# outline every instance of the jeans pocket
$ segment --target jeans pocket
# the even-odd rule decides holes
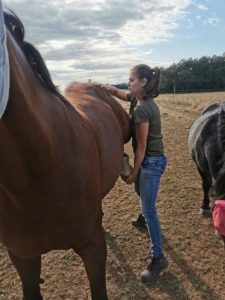
[[[166,159],[165,161],[164,157],[157,158],[153,157],[155,158],[150,158],[146,159],[142,165],[143,168],[153,173],[156,173],[157,175],[161,174],[159,175],[163,174],[164,171],[166,167]]]

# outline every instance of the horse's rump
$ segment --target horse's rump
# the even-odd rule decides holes
[[[197,165],[199,169],[206,172],[210,174],[214,179],[220,168],[220,162],[222,158],[221,148],[220,147],[218,122],[222,105],[223,104],[217,103],[210,105],[205,109],[200,117],[196,119],[191,128],[189,134],[189,138],[188,143],[189,147],[189,151]]]

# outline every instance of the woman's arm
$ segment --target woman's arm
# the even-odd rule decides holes
[[[93,83],[96,85],[101,87],[102,88],[103,88],[108,91],[111,95],[116,97],[120,99],[121,100],[125,101],[129,101],[127,97],[127,92],[125,90],[119,89],[114,86],[101,84],[97,83]]]
[[[121,89],[119,89],[113,86],[106,85],[106,88],[111,94],[112,95],[120,99],[120,100],[127,101],[128,101],[127,94],[127,92]]]
[[[134,183],[139,173],[140,167],[143,161],[145,154],[147,143],[147,139],[149,128],[149,122],[144,122],[142,123],[136,124],[135,130],[136,132],[136,137],[137,145],[134,158],[134,167],[129,177],[127,178],[126,183],[129,184]]]

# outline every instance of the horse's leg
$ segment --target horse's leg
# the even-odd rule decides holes
[[[41,256],[35,257],[37,258],[27,259],[23,259],[16,256],[10,251],[8,249],[8,252],[9,256],[19,275],[22,282],[23,292],[23,300],[41,300],[43,299],[40,292],[40,288],[39,284],[40,284],[41,262]]]
[[[202,215],[204,217],[209,217],[211,216],[210,205],[209,207],[210,200],[209,195],[209,191],[212,185],[212,181],[211,177],[207,176],[203,171],[198,168],[198,171],[200,175],[202,180],[203,196],[202,205],[200,211],[200,215]]]
[[[85,266],[90,285],[92,298],[94,300],[108,300],[107,294],[106,287],[106,275],[105,277],[106,269],[106,260],[107,252],[105,239],[103,230],[101,225],[96,229],[91,238],[89,242],[81,249],[75,251],[79,254],[82,259]]]

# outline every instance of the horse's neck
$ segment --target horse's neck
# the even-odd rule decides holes
[[[41,85],[38,81],[31,68],[27,60],[18,46],[13,39],[9,33],[8,38],[8,50],[9,54],[10,74],[10,100],[14,102],[13,104],[16,108],[18,104],[21,108],[32,105],[32,99],[36,93],[38,88],[41,90],[42,89]]]
[[[46,106],[50,109],[46,103],[46,99],[54,100],[49,97],[54,97],[37,79],[25,57],[12,38],[9,35],[8,42],[8,46],[10,70],[10,88],[9,99],[2,125],[0,128],[5,134],[9,138],[13,137],[15,143],[32,145],[35,147],[47,141],[48,132],[50,127],[50,121],[48,116],[51,115],[46,108]],[[53,115],[54,113],[54,107],[53,109]]]

